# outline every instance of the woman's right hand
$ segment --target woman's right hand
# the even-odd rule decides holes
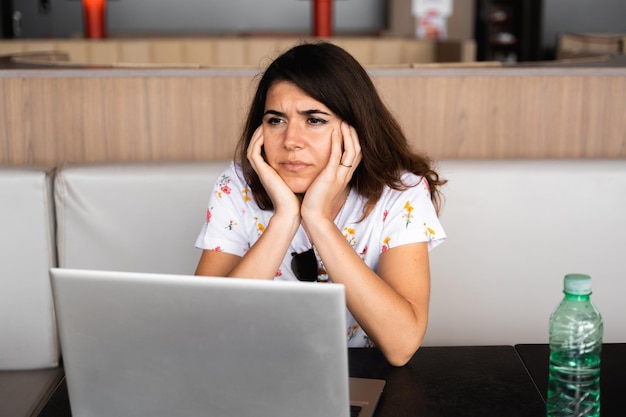
[[[300,201],[275,170],[265,160],[262,153],[264,140],[262,126],[255,130],[248,147],[246,156],[252,167],[259,177],[262,185],[271,199],[274,206],[274,213],[259,238],[242,257],[218,251],[204,250],[195,274],[220,275],[232,277],[265,279],[269,280],[274,279],[292,240],[301,224],[300,207]]]
[[[272,201],[274,207],[275,215],[284,216],[295,216],[300,217],[300,201],[296,195],[287,185],[277,172],[266,162],[262,154],[264,140],[263,133],[263,127],[259,126],[255,131],[253,135],[247,150],[247,158],[255,171],[268,195]]]

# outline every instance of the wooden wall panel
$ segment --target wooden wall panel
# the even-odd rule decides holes
[[[626,76],[499,76],[444,77],[378,77],[377,83],[387,102],[401,122],[415,147],[442,158],[579,158],[626,157]]]
[[[0,74],[0,164],[56,165],[61,162],[184,160],[224,159],[232,156],[255,84],[255,70],[60,70],[41,71],[7,70]],[[437,158],[626,158],[626,69],[576,71],[572,70],[519,70],[487,69],[372,70],[372,76],[382,96],[405,130],[413,147]]]
[[[244,117],[250,81],[250,77],[165,77],[136,77],[106,78],[31,78],[10,83],[1,82],[0,92],[9,98],[0,104],[1,146],[0,163],[56,164],[61,161],[142,160],[187,160],[230,157]]]

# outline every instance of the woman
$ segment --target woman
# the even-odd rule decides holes
[[[446,238],[435,213],[439,200],[438,187],[444,183],[431,167],[428,159],[412,153],[398,124],[384,105],[366,72],[351,55],[333,44],[321,42],[298,45],[283,54],[271,63],[260,79],[237,150],[236,162],[218,178],[207,211],[207,220],[195,244],[204,250],[195,273],[201,275],[285,280],[330,281],[343,284],[346,289],[348,345],[352,347],[378,346],[392,365],[400,366],[406,363],[420,346],[427,327],[430,280],[428,251]]]

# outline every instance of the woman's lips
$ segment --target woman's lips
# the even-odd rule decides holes
[[[300,161],[286,161],[281,163],[281,165],[286,171],[291,172],[299,172],[307,168],[310,165]]]

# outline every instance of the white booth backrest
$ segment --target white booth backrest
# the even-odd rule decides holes
[[[441,174],[450,181],[443,189],[446,199],[441,218],[449,240],[431,252],[432,284],[430,321],[424,345],[479,345],[547,342],[547,329],[550,313],[562,297],[562,279],[567,272],[590,273],[594,286],[593,299],[605,316],[605,341],[626,341],[625,303],[620,302],[618,294],[626,294],[626,282],[622,277],[626,270],[626,257],[623,239],[626,233],[626,161],[562,160],[460,161],[446,160],[439,163]],[[185,164],[64,166],[57,177],[56,195],[59,260],[62,267],[186,273],[193,273],[200,253],[192,245],[203,221],[211,185],[227,162]]]
[[[593,300],[605,317],[605,342],[626,342],[626,303],[622,299],[626,291],[626,216],[626,160],[492,160],[476,161],[440,160],[439,173],[450,181],[443,189],[446,201],[440,216],[449,240],[431,252],[431,291],[430,321],[424,345],[485,345],[548,342],[548,318],[562,297],[562,277],[569,272],[587,273],[593,277]],[[213,182],[229,162],[214,162],[63,165],[53,175],[44,169],[0,167],[0,369],[30,369],[56,366],[60,358],[48,271],[51,266],[78,268],[193,274],[200,254],[193,244],[205,217],[206,207]]]
[[[56,366],[59,360],[59,351],[51,290],[48,275],[49,268],[55,265],[54,230],[52,199],[52,174],[44,169],[17,167],[0,167],[0,370],[42,368]]]
[[[226,161],[203,163],[72,165],[63,165],[56,177],[55,190],[57,225],[57,242],[60,267],[145,272],[193,274],[199,257],[199,252],[194,246],[195,239],[205,218],[209,194],[216,177],[229,165]]]
[[[626,291],[626,160],[527,160],[491,161],[442,161],[440,173],[450,181],[445,188],[446,202],[441,218],[449,239],[431,253],[432,290],[429,328],[424,344],[439,345],[477,345],[531,343],[548,343],[548,317],[561,299],[563,278],[566,273],[585,273],[591,275],[593,283],[592,299],[604,316],[604,341],[609,342],[626,342],[626,302],[623,298]]]

